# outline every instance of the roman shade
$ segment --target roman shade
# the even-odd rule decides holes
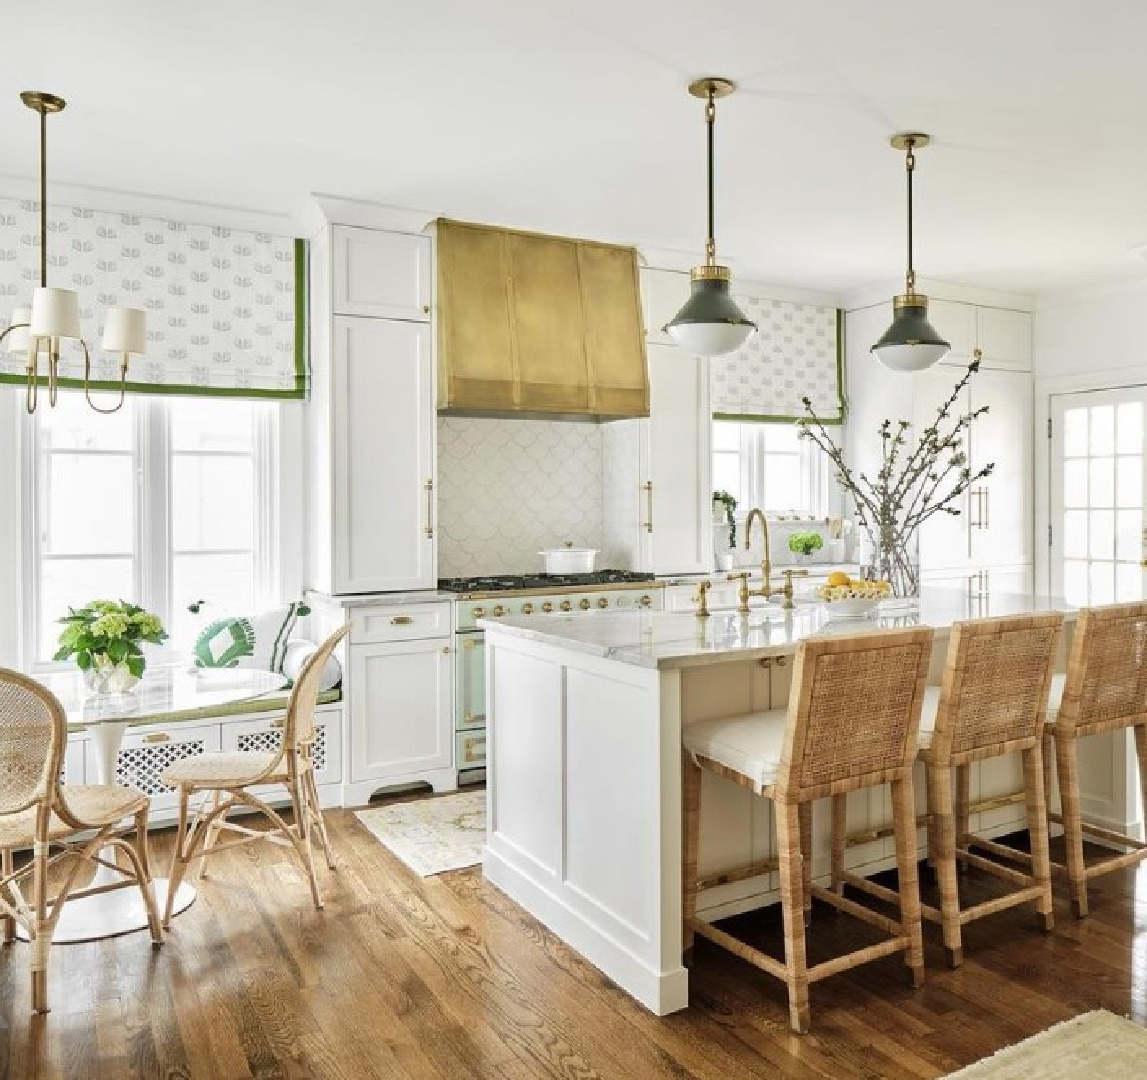
[[[809,397],[817,414],[828,423],[842,423],[845,409],[841,367],[840,314],[835,308],[745,296],[735,297],[747,317],[758,324],[758,331],[736,352],[711,359],[711,396],[714,415],[720,419],[769,422],[793,421],[806,415],[801,398]]]
[[[118,358],[98,350],[109,310],[114,304],[144,309],[147,317],[146,353],[132,358],[127,387],[131,392],[285,398],[305,398],[308,382],[306,342],[306,251],[304,242],[272,234],[88,209],[56,207],[49,212],[49,285],[80,292],[82,333],[92,352],[94,384],[118,389]],[[0,199],[0,325],[7,326],[13,309],[27,305],[38,279],[38,202]],[[83,377],[83,351],[68,341],[61,347],[61,386],[76,386]],[[25,383],[25,357],[7,350],[7,340],[0,350],[0,383]]]

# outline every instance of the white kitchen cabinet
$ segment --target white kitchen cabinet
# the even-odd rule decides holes
[[[981,362],[984,367],[1010,369],[1027,372],[1032,370],[1032,318],[1030,313],[998,308],[978,307],[976,311],[977,345],[981,352]]]
[[[642,420],[616,422],[607,426],[605,438],[607,488],[606,529],[611,552],[627,562],[628,568],[661,574],[710,572],[712,565],[711,456],[711,421],[708,359],[691,356],[672,346],[650,344],[648,350],[651,416]]]
[[[640,272],[640,284],[646,343],[672,345],[672,339],[664,329],[665,325],[674,317],[689,297],[690,289],[690,277],[688,273],[666,270],[642,268]]]
[[[930,298],[928,306],[929,320],[940,336],[949,342],[950,350],[943,360],[966,364],[970,359],[976,346],[976,309],[973,305],[939,299]],[[888,313],[890,321],[892,312],[889,307]]]
[[[430,328],[426,324],[335,315],[329,381],[330,437],[329,478],[323,486],[328,499],[316,499],[310,513],[320,516],[330,534],[318,552],[312,551],[311,585],[332,595],[433,587],[436,583],[436,527],[434,385]]]
[[[394,233],[336,224],[332,229],[330,282],[333,314],[429,322],[431,307],[431,241],[428,236]]]
[[[415,640],[357,643],[352,639],[348,647],[349,755],[347,801],[363,802],[377,789],[414,782],[429,782],[437,792],[456,787],[452,698],[454,656],[451,636]]]

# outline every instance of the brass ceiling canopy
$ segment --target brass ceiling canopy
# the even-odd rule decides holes
[[[906,151],[910,149],[920,149],[930,145],[931,137],[927,134],[915,132],[906,132],[893,135],[890,140],[891,147],[900,151]]]
[[[720,99],[728,96],[734,92],[736,85],[734,81],[721,77],[704,77],[692,81],[688,86],[688,90],[691,95],[706,101],[711,95],[713,99]]]
[[[65,108],[66,102],[61,97],[47,92],[37,91],[25,91],[20,94],[21,100],[27,107],[43,115],[61,112]]]

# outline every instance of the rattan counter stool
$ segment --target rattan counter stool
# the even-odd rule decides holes
[[[1050,710],[1045,739],[1048,759],[1054,751],[1062,812],[1049,815],[1050,820],[1063,825],[1066,850],[1066,866],[1053,863],[1053,870],[1067,873],[1072,909],[1078,919],[1088,915],[1088,880],[1147,860],[1147,844],[1117,832],[1082,822],[1078,760],[1079,739],[1104,732],[1133,728],[1143,805],[1147,805],[1147,601],[1082,609],[1076,625],[1058,709]],[[1086,866],[1082,849],[1085,836],[1092,836],[1106,846],[1117,845],[1125,850]]]
[[[788,992],[790,1028],[801,1034],[809,1029],[809,984],[884,956],[903,951],[915,987],[923,983],[923,962],[912,773],[918,729],[933,639],[930,627],[804,640],[798,648],[788,709],[706,721],[686,726],[683,736],[683,935],[687,955],[697,934],[714,942],[785,982]],[[749,788],[773,802],[784,935],[784,960],[780,961],[696,917],[698,836],[702,769]],[[811,882],[812,802],[831,795],[842,810],[847,792],[887,783],[891,785],[899,880],[899,919],[891,919]],[[888,933],[889,939],[809,967],[806,957],[805,929],[814,896]],[[834,826],[843,830],[844,815],[834,813]],[[843,849],[843,835],[834,836],[834,846]]]
[[[319,694],[322,672],[333,651],[350,628],[346,624],[327,638],[305,665],[293,687],[283,722],[283,738],[276,751],[209,752],[180,760],[162,773],[162,782],[178,790],[179,804],[178,824],[163,925],[171,924],[173,900],[192,863],[199,861],[200,876],[208,856],[233,847],[259,841],[294,847],[306,872],[315,908],[323,907],[314,865],[311,837],[317,838],[331,871],[337,866],[323,819],[311,760],[315,740],[314,713]],[[283,785],[290,796],[293,820],[289,825],[278,811],[249,789],[265,785]],[[259,812],[271,822],[271,829],[258,830],[227,818],[237,806]],[[190,813],[190,800],[197,794],[203,798],[193,817]],[[234,832],[239,838],[217,842],[222,831]]]
[[[927,693],[920,734],[920,756],[925,765],[928,796],[929,858],[936,870],[940,891],[940,907],[922,905],[924,919],[941,925],[948,964],[954,968],[962,964],[962,927],[967,923],[1025,903],[1034,903],[1046,932],[1054,925],[1042,740],[1049,694],[1064,618],[1052,613],[964,621],[953,625],[941,687]],[[1021,753],[1031,856],[969,832],[967,777],[971,763],[1014,753]],[[962,909],[958,889],[957,858],[1014,886],[1011,892]],[[1001,858],[1030,865],[1030,874],[972,852],[975,847]],[[959,794],[954,801],[952,779],[954,768],[959,773]]]
[[[60,775],[67,739],[66,713],[57,698],[42,685],[16,672],[0,668],[0,850],[4,854],[0,871],[0,910],[5,944],[13,941],[18,923],[27,933],[32,945],[32,1003],[34,1012],[48,1012],[47,982],[49,953],[55,929],[66,902],[129,887],[140,888],[154,945],[163,941],[150,873],[147,842],[148,798],[140,792],[116,785],[62,785]],[[93,863],[116,871],[124,880],[87,889],[74,888],[84,863]],[[49,896],[48,870],[67,859],[73,860],[55,896]],[[32,860],[17,870],[12,852],[32,848]],[[100,854],[108,848],[127,857],[127,867]],[[128,828],[135,830],[133,841],[124,834]],[[30,878],[31,896],[24,895]]]

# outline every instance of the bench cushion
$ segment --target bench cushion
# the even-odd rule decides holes
[[[750,779],[758,791],[775,783],[782,754],[787,714],[786,710],[770,710],[736,717],[715,719],[687,725],[682,733],[685,750],[693,755],[708,758]]]

